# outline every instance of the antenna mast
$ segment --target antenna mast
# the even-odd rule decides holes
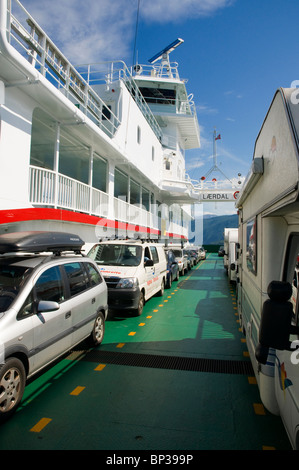
[[[230,181],[232,183],[231,181],[223,172],[218,166],[217,164],[217,160],[216,141],[220,139],[221,139],[221,135],[219,133],[217,137],[216,134],[216,128],[214,128],[213,137],[213,165],[203,178],[205,179],[214,171],[218,171],[224,176],[226,180]]]

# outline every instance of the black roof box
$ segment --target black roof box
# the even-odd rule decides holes
[[[50,252],[73,251],[79,252],[84,244],[84,241],[78,236],[70,233],[60,232],[30,231],[25,232],[17,232],[0,235],[0,252],[1,254],[13,252],[27,252],[31,253]]]

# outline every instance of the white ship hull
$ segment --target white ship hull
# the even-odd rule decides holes
[[[185,149],[199,147],[199,133],[196,115],[187,97],[185,85],[178,76],[166,77],[152,73],[133,77],[123,63],[98,64],[75,69],[17,0],[0,0],[0,157],[1,161],[0,184],[0,233],[24,230],[58,230],[75,232],[87,242],[92,242],[103,236],[119,236],[188,239],[190,223],[192,219],[190,206],[196,199],[192,185],[185,173]],[[164,95],[158,105],[141,93],[146,87],[154,91],[158,86],[171,91],[174,100],[166,100]]]

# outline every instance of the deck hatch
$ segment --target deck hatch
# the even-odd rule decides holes
[[[253,375],[253,369],[250,361],[234,360],[225,360],[204,358],[182,357],[146,354],[117,352],[98,350],[95,349],[87,352],[87,353],[82,359],[83,361],[98,362],[109,364],[129,366],[154,368],[175,370],[218,373],[244,375]]]

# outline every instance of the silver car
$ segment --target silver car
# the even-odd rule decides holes
[[[0,409],[0,420],[6,419],[14,412],[22,398],[26,380],[73,347],[84,339],[90,338],[92,345],[99,345],[103,340],[107,310],[107,287],[95,262],[79,253],[84,242],[76,235],[52,232],[20,232],[15,234],[0,235]],[[66,254],[63,250],[72,250],[72,254]],[[44,251],[52,252],[40,254]]]

